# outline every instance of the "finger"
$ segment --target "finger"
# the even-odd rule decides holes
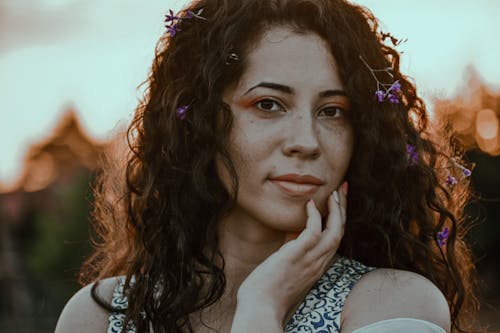
[[[320,213],[316,207],[312,198],[306,205],[307,216],[306,227],[299,236],[296,240],[299,245],[305,250],[308,250],[317,245],[322,236],[322,224],[321,217]]]
[[[329,214],[327,218],[325,230],[323,232],[322,237],[316,248],[312,252],[319,257],[326,255],[334,255],[339,245],[343,235],[345,219],[342,213],[341,205],[346,201],[340,198],[343,194],[337,193],[340,191],[335,191],[328,197],[328,202]]]
[[[333,194],[334,196],[335,201],[338,205],[338,206],[343,224],[345,224],[346,219],[347,197],[347,191],[348,185],[347,181],[344,181]]]
[[[346,217],[347,199],[347,194],[348,184],[346,180],[339,188],[337,192],[339,193],[340,207],[341,216],[342,216],[344,222],[345,222],[347,215]]]

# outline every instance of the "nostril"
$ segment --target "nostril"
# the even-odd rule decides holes
[[[317,158],[320,154],[318,134],[311,119],[309,119],[302,115],[297,115],[294,122],[285,130],[285,140],[283,146],[283,151],[285,155],[298,155],[309,158]]]
[[[319,146],[315,145],[316,146],[308,146],[296,144],[295,145],[291,145],[283,149],[284,154],[288,156],[296,155],[305,158],[309,158],[314,159],[319,158],[320,154]]]

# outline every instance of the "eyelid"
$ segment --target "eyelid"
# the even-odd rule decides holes
[[[318,111],[318,113],[322,112],[323,110],[330,109],[337,109],[341,111],[342,115],[343,116],[345,117],[349,111],[348,108],[342,105],[326,105],[328,106],[321,107]],[[336,116],[334,116],[332,117],[336,118]]]
[[[284,104],[279,98],[271,97],[263,97],[251,103],[254,106],[259,110],[263,112],[270,113],[277,112],[281,110],[267,110],[257,107],[257,104],[266,101],[270,101],[277,104],[282,110],[286,110],[285,102]],[[341,111],[342,115],[342,116],[346,117],[349,110],[348,106],[335,104],[330,104],[332,105],[327,105],[319,108],[318,113],[319,113],[326,109],[337,109]],[[339,116],[333,116],[333,118],[337,118]]]
[[[261,98],[252,103],[255,107],[261,111],[269,113],[273,112],[277,112],[278,111],[267,110],[257,107],[257,104],[262,102],[265,101],[271,101],[279,105],[282,110],[285,110],[286,108],[281,100],[278,99],[273,97],[265,97]]]

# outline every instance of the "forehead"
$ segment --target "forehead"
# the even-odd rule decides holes
[[[312,89],[323,89],[326,85],[330,89],[340,89],[342,86],[336,63],[327,43],[318,35],[312,32],[297,33],[286,27],[275,27],[266,31],[250,52],[247,59],[248,63],[247,68],[240,80],[240,87],[260,81],[267,81],[285,84],[299,88],[305,85]]]

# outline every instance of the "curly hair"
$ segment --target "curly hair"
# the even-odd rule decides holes
[[[177,27],[180,31],[173,37],[166,34],[160,39],[147,83],[147,91],[127,131],[128,154],[125,163],[110,164],[102,169],[95,190],[93,220],[97,234],[96,251],[83,266],[79,282],[84,283],[115,275],[125,275],[129,301],[124,328],[132,324],[139,332],[148,330],[150,323],[155,332],[175,332],[192,331],[189,315],[216,302],[225,291],[224,260],[217,246],[216,223],[234,203],[238,187],[238,178],[226,148],[227,139],[232,123],[231,109],[221,101],[223,90],[241,77],[247,65],[246,57],[266,30],[274,26],[287,26],[297,33],[315,32],[326,41],[339,67],[339,73],[352,106],[351,119],[355,137],[355,148],[347,176],[350,188],[346,230],[338,253],[372,266],[400,269],[416,272],[432,280],[444,294],[450,306],[453,330],[466,332],[467,323],[477,311],[477,301],[473,292],[475,284],[472,256],[464,238],[468,228],[461,210],[469,194],[467,181],[463,180],[451,188],[444,183],[446,174],[454,171],[449,158],[457,153],[448,140],[439,141],[429,123],[426,108],[412,81],[400,72],[398,51],[386,39],[393,36],[379,32],[377,20],[368,9],[340,0],[198,0],[179,12],[180,17],[203,9],[204,21],[194,18],[181,20]],[[397,80],[401,83],[401,101],[397,104],[378,102],[374,97],[376,82],[363,60],[373,68],[392,68],[392,77],[386,72],[380,72],[380,81]],[[216,175],[215,157],[220,156],[231,175],[233,186],[231,194]],[[450,230],[447,244],[440,247],[435,235],[446,227]],[[418,161],[408,160],[407,144],[414,146],[418,154]],[[182,121],[176,114],[177,107],[190,105]],[[111,306],[93,294],[95,300],[110,311]],[[238,61],[229,61],[233,52],[239,56]]]

